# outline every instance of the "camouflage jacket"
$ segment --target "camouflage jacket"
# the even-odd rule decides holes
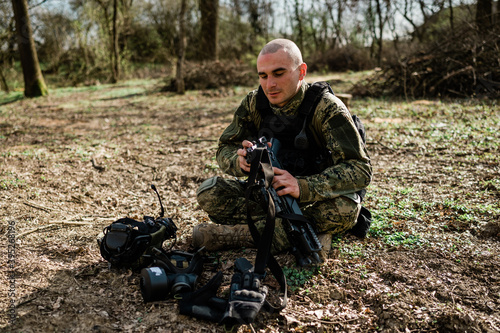
[[[372,171],[369,155],[346,106],[335,96],[329,93],[323,96],[316,109],[309,125],[309,131],[315,136],[315,140],[325,146],[327,150],[331,152],[331,161],[330,166],[320,173],[309,176],[298,176],[300,191],[299,201],[303,203],[326,200],[340,196],[345,196],[357,201],[356,191],[366,188],[371,181]],[[218,142],[217,159],[218,164],[224,172],[234,176],[241,177],[245,175],[239,166],[237,158],[237,151],[241,146],[241,142],[246,139],[251,141],[258,138],[254,128],[259,128],[262,120],[261,116],[256,109],[256,96],[258,90],[254,90],[247,95],[236,110],[231,124],[225,129]],[[304,82],[296,95],[282,108],[271,106],[274,113],[292,115],[296,113],[310,84]]]

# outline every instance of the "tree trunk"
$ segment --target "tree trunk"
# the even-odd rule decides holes
[[[342,21],[344,6],[343,0],[337,0],[336,4],[337,6],[337,14],[336,18],[333,14],[333,10],[334,8],[333,3],[327,2],[326,3],[327,8],[326,8],[333,25],[333,33],[334,37],[330,46],[331,49],[335,49],[341,40],[342,30]]]
[[[3,91],[6,91],[4,92],[9,93],[10,91],[10,89],[6,80],[5,76],[4,76],[2,67],[0,67],[0,85]]]
[[[13,67],[15,63],[14,55],[15,55],[16,30],[15,25],[15,18],[13,17],[12,16],[8,23],[6,35],[7,45],[5,54],[6,58],[4,58],[4,61],[6,61],[6,66],[11,67]]]
[[[381,66],[382,61],[383,45],[383,31],[385,23],[385,21],[382,14],[382,10],[380,2],[380,0],[376,0],[376,10],[377,10],[379,34],[378,39],[378,50],[376,59],[377,63],[377,66]]]
[[[454,28],[454,20],[453,5],[453,1],[451,0],[449,0],[449,8],[450,14],[449,18],[450,24],[450,28],[453,35],[455,33]]]
[[[295,3],[294,9],[295,13],[295,18],[297,22],[297,30],[298,38],[297,42],[299,49],[303,50],[304,49],[303,38],[303,28],[301,10],[299,0],[296,0]]]
[[[478,29],[480,33],[487,33],[492,25],[492,0],[478,0],[476,6],[476,24]]]
[[[118,13],[117,4],[118,0],[113,0],[113,6],[112,29],[112,65],[111,63],[112,69],[112,82],[114,83],[118,82],[120,73],[119,68],[119,47],[118,42],[117,19],[117,11]]]
[[[179,37],[178,54],[178,58],[176,72],[176,89],[178,94],[185,94],[185,85],[184,81],[183,70],[185,54],[186,41],[185,32],[185,20],[186,4],[186,0],[182,0],[181,5],[179,21]]]
[[[48,91],[41,72],[38,59],[29,18],[27,0],[12,0],[16,25],[17,42],[21,61],[25,86],[24,95],[27,97],[35,97],[47,95]]]
[[[374,58],[375,50],[375,44],[377,40],[376,31],[376,21],[375,16],[373,10],[372,1],[370,0],[368,3],[367,13],[366,17],[368,22],[367,21],[369,31],[371,35],[371,41],[369,51],[370,49],[370,58],[373,59]]]
[[[251,33],[249,37],[248,47],[248,51],[253,54],[254,48],[257,43],[256,42],[257,36],[261,35],[263,31],[263,28],[260,21],[260,17],[259,4],[255,1],[250,0],[248,3],[248,8],[249,22],[252,29]]]
[[[216,61],[218,60],[218,6],[219,8],[218,0],[200,0],[199,6],[201,14],[201,41],[200,45],[201,47],[200,52],[203,56],[204,59]]]

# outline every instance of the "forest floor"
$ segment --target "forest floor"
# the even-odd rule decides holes
[[[166,211],[179,228],[176,249],[189,251],[193,226],[209,219],[196,203],[195,192],[204,179],[221,173],[214,159],[218,136],[232,118],[232,113],[248,89],[240,87],[215,91],[190,91],[182,96],[161,92],[161,81],[142,80],[88,87],[52,89],[49,97],[33,99],[18,99],[19,93],[0,97],[0,332],[222,332],[223,328],[217,324],[180,315],[177,301],[172,299],[145,304],[141,296],[138,272],[110,268],[99,252],[96,237],[110,222],[126,216],[141,220],[143,215],[158,216],[160,210],[156,195],[149,189],[152,182],[159,189]],[[285,267],[290,287],[288,307],[275,316],[260,315],[252,326],[241,326],[238,332],[349,332],[372,331],[395,332],[500,332],[500,326],[500,130],[500,112],[497,102],[478,100],[420,100],[352,99],[350,109],[364,121],[368,134],[367,143],[375,174],[364,203],[374,217],[369,236],[362,240],[348,235],[334,239],[329,257],[323,265],[307,269],[298,269],[291,254],[278,255],[278,261]],[[253,258],[255,251],[251,249],[215,252],[219,259],[225,287],[229,284],[235,257]],[[334,90],[342,92],[349,79],[337,74],[332,80]],[[216,272],[207,269],[202,276],[202,285]]]

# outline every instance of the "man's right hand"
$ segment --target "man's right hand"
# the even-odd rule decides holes
[[[248,164],[246,159],[247,153],[247,149],[253,146],[253,143],[247,140],[245,140],[241,143],[243,148],[241,148],[237,150],[238,160],[240,167],[244,172],[249,173],[250,171],[250,164]]]

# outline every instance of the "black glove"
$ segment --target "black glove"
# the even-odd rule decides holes
[[[261,283],[262,276],[253,272],[253,267],[244,257],[237,260],[245,260],[235,264],[236,272],[232,278],[227,310],[222,321],[226,327],[232,327],[236,325],[249,324],[254,322],[255,318],[261,309],[265,301],[269,289]]]

